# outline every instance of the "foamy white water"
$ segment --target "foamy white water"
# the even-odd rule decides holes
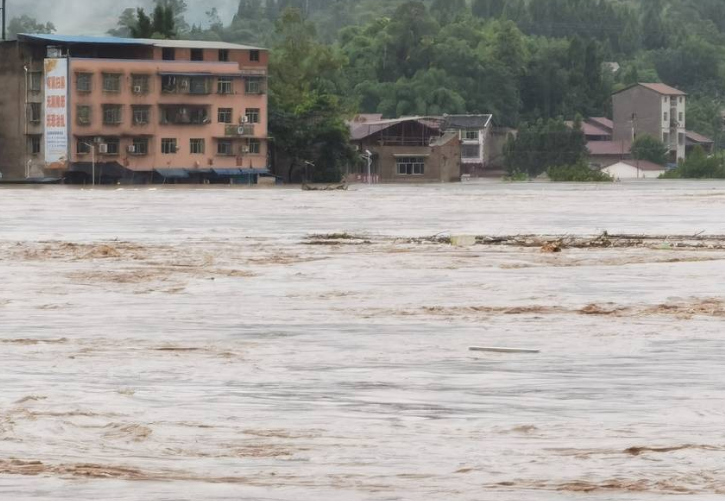
[[[648,182],[605,186],[472,184],[422,187],[359,187],[347,192],[305,192],[294,190],[0,188],[0,499],[71,500],[201,499],[328,500],[561,500],[720,499],[725,492],[725,434],[725,384],[722,380],[725,252],[717,250],[631,249],[568,250],[554,255],[510,247],[458,247],[409,241],[404,238],[438,234],[595,234],[600,233],[725,234],[725,183]],[[370,238],[331,245],[308,239],[309,235],[345,232]],[[539,349],[539,354],[469,353],[473,345]]]

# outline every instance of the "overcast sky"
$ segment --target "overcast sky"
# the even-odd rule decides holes
[[[7,0],[8,19],[25,14],[31,15],[44,23],[49,21],[55,24],[58,34],[77,34],[98,35],[115,26],[119,15],[125,8],[143,6],[151,3],[151,0]],[[239,0],[186,0],[190,10],[187,16],[187,21],[191,23],[206,23],[205,12],[216,6],[222,19],[229,19],[236,10]]]

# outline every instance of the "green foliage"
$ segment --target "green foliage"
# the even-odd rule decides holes
[[[647,160],[663,166],[668,163],[668,150],[660,140],[648,135],[643,135],[636,138],[632,145],[632,153],[635,159],[642,160]]]
[[[572,165],[557,166],[551,167],[547,170],[547,174],[550,180],[554,182],[613,182],[613,178],[606,173],[596,170],[591,169],[585,161],[580,161]]]
[[[571,127],[560,119],[550,119],[545,121],[541,119],[533,123],[521,125],[517,138],[510,138],[505,147],[505,164],[509,173],[526,173],[529,177],[534,178],[545,172],[550,168],[563,165],[575,165],[583,161],[587,152],[586,147],[586,139],[581,128],[581,122],[578,118]]]
[[[132,38],[145,38],[168,39],[176,38],[176,31],[174,17],[174,12],[170,6],[165,6],[159,3],[155,8],[152,17],[149,17],[141,7],[136,10],[135,21],[127,26]]]
[[[346,94],[339,79],[345,59],[329,47],[319,43],[315,38],[315,27],[304,19],[300,10],[291,8],[284,11],[276,26],[277,44],[273,49],[270,64],[270,133],[274,138],[274,147],[277,155],[288,162],[288,177],[293,178],[296,170],[312,165],[310,173],[314,182],[340,182],[343,165],[355,161],[356,154],[349,143],[349,129],[342,118],[348,113],[340,96]]]
[[[697,146],[685,161],[681,162],[676,169],[671,170],[660,176],[661,178],[670,179],[688,178],[695,179],[703,179],[707,178],[714,179],[725,179],[725,156],[721,153],[716,155],[708,156],[700,146]]]
[[[54,24],[49,22],[44,24],[37,21],[36,19],[26,15],[21,15],[23,16],[11,18],[7,27],[7,34],[10,39],[16,38],[18,34],[24,33],[31,34],[47,34],[54,33],[56,30]]]

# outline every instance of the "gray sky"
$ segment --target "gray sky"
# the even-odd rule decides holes
[[[8,19],[25,14],[31,15],[44,23],[49,21],[55,24],[58,34],[78,34],[95,35],[104,34],[106,30],[115,27],[120,12],[129,7],[143,6],[151,3],[150,0],[7,0]],[[190,9],[186,20],[191,23],[206,23],[205,12],[216,6],[222,19],[227,20],[231,18],[238,4],[238,0],[187,0]]]

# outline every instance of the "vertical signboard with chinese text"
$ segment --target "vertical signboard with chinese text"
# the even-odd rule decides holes
[[[68,160],[68,130],[67,126],[68,112],[68,60],[63,58],[49,58],[44,61],[45,74],[45,101],[44,105],[45,111],[45,161],[48,168],[65,168]]]

